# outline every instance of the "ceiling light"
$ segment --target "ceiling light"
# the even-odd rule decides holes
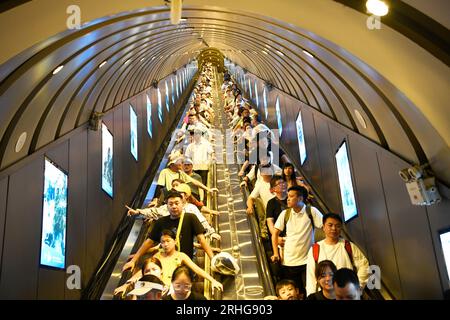
[[[366,5],[367,10],[371,13],[377,16],[383,16],[387,14],[389,10],[389,8],[387,4],[383,1],[379,0],[367,0]]]
[[[280,56],[284,56],[284,55],[281,51],[277,50],[276,51]]]
[[[304,54],[307,54],[305,55],[312,57],[310,58],[314,58],[314,56],[312,54],[305,50],[302,50]]]
[[[27,133],[26,132],[22,132],[22,133],[19,137],[16,143],[15,150],[16,154],[17,153],[21,151],[26,141],[27,135]]]
[[[140,62],[144,61],[145,59],[146,58],[142,58],[141,60],[140,58]]]
[[[102,68],[107,62],[108,61],[103,61],[99,66],[99,68]]]
[[[130,59],[129,59],[125,61],[124,64],[128,64],[130,61]]]
[[[364,118],[360,112],[358,111],[360,110],[354,109],[354,113],[355,113],[357,119],[361,125],[364,129],[367,129],[367,125]]]
[[[262,50],[262,54],[263,53],[267,55],[268,53],[266,51]]]
[[[64,66],[62,65],[59,66],[54,70],[52,74],[55,75],[62,70]]]

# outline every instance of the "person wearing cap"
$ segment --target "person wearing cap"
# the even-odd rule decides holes
[[[183,197],[183,200],[185,204],[184,209],[187,212],[193,213],[197,217],[204,228],[205,228],[206,232],[205,236],[211,236],[216,239],[220,240],[220,236],[216,233],[214,228],[210,225],[206,219],[201,213],[199,209],[193,204],[188,202],[188,198],[191,197],[191,190],[188,185],[184,183],[180,183],[176,180],[174,180],[173,189],[181,193]]]
[[[153,275],[145,275],[137,281],[134,285],[134,289],[127,294],[127,295],[136,297],[136,300],[161,300],[164,290],[165,286],[161,279]]]
[[[199,187],[205,190],[210,193],[218,191],[218,188],[209,188],[202,183],[192,178],[182,171],[182,167],[183,158],[180,157],[176,159],[170,160],[168,164],[168,168],[163,169],[160,173],[158,179],[155,194],[150,206],[157,206],[162,190],[170,191],[172,187],[172,181],[175,179],[180,179],[186,182],[190,182]]]
[[[189,195],[187,192],[186,194],[186,199],[185,197],[186,203],[188,203],[194,205],[201,213],[206,214],[212,214],[217,215],[221,214],[217,211],[210,209],[206,206],[205,206],[203,202],[199,201],[192,193],[192,190],[188,184],[179,179],[175,179],[172,184],[173,189],[174,188],[180,184],[187,185],[189,190]]]
[[[206,232],[205,236],[210,236],[216,239],[220,240],[220,236],[216,233],[214,228],[210,226],[210,225],[206,219],[201,213],[197,207],[197,206],[189,202],[188,199],[192,196],[190,187],[181,180],[175,179],[172,183],[172,190],[180,192],[183,198],[184,206],[183,210],[190,213],[194,214],[202,225],[205,228]],[[130,216],[142,214],[144,216],[149,220],[157,220],[162,217],[168,216],[170,213],[167,204],[165,204],[158,207],[154,207],[139,209],[133,209],[127,206],[125,206],[128,210],[127,214]]]
[[[156,283],[164,284],[162,280],[161,281],[162,275],[162,266],[161,261],[154,256],[144,260],[141,270],[135,273],[131,278],[126,281],[126,283],[118,287],[114,291],[114,295],[122,294],[122,299],[129,288],[136,284],[137,281],[148,281],[147,278],[142,278],[146,276],[151,276],[157,279]],[[135,295],[133,294],[139,295],[144,294],[151,289],[141,293],[133,292],[129,292],[128,295]],[[162,288],[163,292],[167,291],[168,287],[166,288]],[[138,288],[142,287],[142,285],[137,285]],[[155,282],[154,280],[151,282]]]
[[[205,229],[195,215],[184,210],[184,202],[182,194],[172,189],[167,196],[167,206],[169,210],[169,215],[156,220],[146,239],[133,257],[123,267],[123,271],[129,269],[133,270],[137,261],[157,243],[160,241],[161,231],[165,229],[174,230],[177,235],[177,241],[179,244],[179,250],[185,253],[188,257],[192,258],[194,249],[193,242],[196,239],[207,255],[211,258],[214,256],[212,249],[206,241],[204,233],[205,233]]]

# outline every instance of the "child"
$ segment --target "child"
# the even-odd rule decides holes
[[[267,296],[263,299],[266,300],[303,300],[304,298],[304,292],[301,292],[296,285],[294,281],[286,279],[279,281],[276,286],[276,290],[277,296]]]

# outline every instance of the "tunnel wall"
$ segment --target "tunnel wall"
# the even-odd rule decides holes
[[[158,120],[158,106],[157,89],[150,88],[118,105],[105,115],[102,119],[113,136],[114,197],[112,198],[102,190],[101,182],[102,154],[101,156],[102,135],[101,126],[99,131],[90,130],[84,125],[6,170],[0,173],[0,271],[0,299],[80,299],[81,290],[71,290],[66,286],[66,279],[71,275],[62,270],[40,266],[40,253],[44,176],[44,157],[47,157],[68,173],[68,198],[66,244],[66,266],[75,265],[79,266],[81,271],[81,289],[85,287],[98,266],[100,259],[108,249],[108,244],[126,210],[123,205],[131,203],[136,192],[156,153],[166,138],[179,110],[190,93],[188,77],[182,92],[173,104],[171,98],[169,112],[165,104],[165,79],[169,79],[169,91],[171,75],[159,82],[162,100],[163,122]],[[138,162],[133,157],[130,151],[130,103],[138,116]],[[146,97],[147,93],[152,101],[152,114],[153,134],[151,139],[147,131]]]
[[[264,123],[273,129],[278,129],[275,106],[278,97],[282,122],[281,144],[296,167],[301,169],[320,197],[332,211],[342,214],[342,208],[335,159],[335,154],[344,140],[347,142],[351,171],[359,216],[345,223],[345,228],[351,238],[365,253],[371,265],[378,265],[381,270],[381,279],[396,299],[442,299],[444,290],[450,287],[438,231],[450,228],[450,201],[444,198],[441,203],[428,207],[415,206],[411,203],[405,184],[398,175],[399,170],[409,167],[408,163],[373,142],[336,122],[312,107],[275,88],[266,89],[268,117],[266,119],[263,98],[263,90],[266,82],[247,71],[245,78],[245,84],[241,82],[241,88],[245,91],[244,96],[252,101],[252,105],[256,107],[255,82],[258,88],[259,112]],[[301,109],[307,154],[304,164],[300,166],[300,156],[297,138],[296,119]],[[252,98],[250,94],[248,84],[250,78],[252,89]],[[241,79],[243,72],[238,66],[241,74],[234,78]]]

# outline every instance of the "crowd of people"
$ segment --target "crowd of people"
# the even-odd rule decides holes
[[[302,177],[297,174],[293,165],[277,144],[275,133],[262,122],[258,112],[243,96],[238,86],[229,74],[225,74],[223,83],[221,87],[224,103],[223,107],[236,140],[238,163],[242,164],[238,175],[243,178],[241,185],[249,188],[250,193],[247,200],[247,214],[256,216],[259,227],[259,237],[264,245],[273,280],[276,285],[277,296],[270,296],[265,298],[286,300],[295,299],[311,299],[316,300],[360,298],[369,276],[369,262],[359,248],[353,243],[341,238],[342,220],[338,214],[332,213],[323,214],[313,205],[314,201],[311,190]],[[279,159],[275,159],[274,154],[279,154]],[[325,238],[317,242],[318,238]]]
[[[133,270],[133,276],[124,284],[116,289],[115,294],[134,299],[193,300],[206,299],[200,292],[195,292],[193,283],[198,276],[211,282],[213,289],[223,290],[222,284],[217,281],[195,263],[194,251],[202,249],[211,259],[220,249],[211,247],[206,239],[220,239],[220,235],[208,222],[207,216],[220,214],[207,206],[207,194],[217,192],[217,188],[209,188],[207,183],[208,171],[215,158],[213,143],[216,138],[212,129],[216,115],[213,107],[222,107],[234,141],[241,185],[250,191],[247,201],[247,215],[255,215],[258,222],[258,234],[264,246],[277,296],[269,296],[265,299],[294,300],[304,300],[359,299],[368,280],[368,262],[361,250],[353,243],[341,238],[342,222],[340,215],[333,213],[322,214],[315,206],[311,190],[278,145],[275,133],[261,121],[258,111],[243,96],[238,86],[226,71],[221,85],[222,105],[215,106],[212,98],[215,76],[212,65],[206,64],[193,91],[182,126],[178,132],[176,144],[171,152],[167,167],[160,172],[153,200],[143,209],[128,208],[128,215],[142,215],[154,225],[138,251],[124,265],[123,270]],[[141,270],[136,270],[140,260],[146,255],[152,255],[144,261]],[[319,233],[324,239],[316,241]]]

